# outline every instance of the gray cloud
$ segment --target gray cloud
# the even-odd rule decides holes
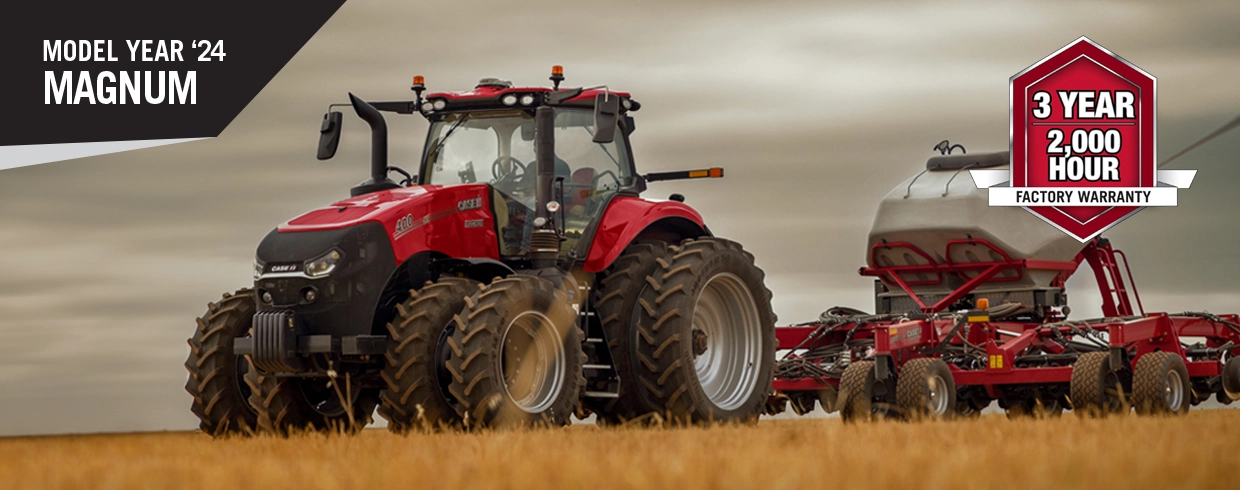
[[[1159,78],[1160,154],[1169,155],[1240,110],[1239,9],[1233,2],[956,2],[946,3],[730,2],[692,3],[642,1],[598,6],[514,5],[510,2],[442,3],[350,2],[312,39],[218,139],[4,171],[0,178],[0,414],[0,434],[193,428],[184,391],[185,339],[206,302],[248,283],[253,249],[268,230],[299,213],[347,196],[348,187],[366,177],[367,142],[363,125],[351,118],[338,159],[324,163],[311,158],[320,114],[349,90],[371,100],[407,98],[410,76],[424,74],[432,90],[465,90],[483,76],[502,76],[521,84],[545,84],[550,64],[565,64],[569,84],[600,84],[631,92],[644,103],[634,140],[638,165],[645,171],[724,165],[728,177],[719,181],[653,184],[649,196],[683,192],[717,232],[745,243],[765,269],[782,322],[806,321],[834,303],[871,307],[870,280],[856,275],[875,206],[887,191],[922,166],[932,144],[946,137],[975,151],[1007,147],[1007,78],[1084,33]],[[1221,138],[1176,164],[1201,172],[1176,209],[1148,209],[1107,234],[1130,255],[1148,309],[1239,311],[1240,242],[1233,214],[1240,206],[1239,133]],[[416,168],[426,122],[409,118],[393,120],[393,163]],[[1077,312],[1098,308],[1085,280],[1071,283]]]

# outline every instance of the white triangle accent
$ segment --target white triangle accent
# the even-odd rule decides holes
[[[0,146],[0,170],[107,154],[200,140],[205,138],[187,138],[181,139],[122,141],[29,145]]]

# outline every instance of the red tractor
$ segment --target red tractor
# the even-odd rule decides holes
[[[563,425],[593,412],[604,422],[620,422],[651,414],[681,422],[755,420],[771,393],[775,344],[774,317],[763,273],[738,243],[713,236],[700,215],[674,193],[669,201],[640,198],[649,181],[722,176],[722,169],[637,174],[629,142],[639,104],[626,93],[599,88],[561,89],[562,69],[553,68],[553,87],[516,88],[506,81],[486,79],[467,92],[424,93],[423,77],[414,77],[414,101],[368,103],[350,94],[352,108],[371,127],[371,177],[351,190],[352,197],[294,218],[269,233],[257,248],[253,287],[226,295],[198,319],[187,363],[192,409],[210,434],[361,428],[368,424],[375,406],[396,433],[415,428]],[[381,112],[423,115],[431,124],[416,175],[388,164],[386,122]],[[341,136],[342,113],[329,110],[322,123],[318,159],[332,158]]]

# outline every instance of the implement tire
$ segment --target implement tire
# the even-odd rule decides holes
[[[875,381],[875,365],[873,361],[857,361],[849,365],[842,375],[839,387],[839,394],[840,416],[845,423],[854,423],[874,420],[876,415],[873,400],[873,389]]]
[[[445,341],[454,329],[454,317],[465,306],[465,298],[479,290],[480,283],[470,279],[442,276],[437,282],[427,284],[421,290],[411,291],[408,298],[396,306],[396,315],[387,325],[389,336],[384,368],[381,374],[386,387],[381,393],[378,413],[388,420],[388,429],[395,433],[404,433],[412,429],[427,430],[460,427],[462,419],[454,406],[456,400],[446,391],[451,378],[445,369],[449,350]]]
[[[1128,408],[1124,402],[1122,384],[1117,372],[1112,370],[1109,352],[1088,352],[1079,356],[1073,367],[1071,378],[1070,393],[1074,411],[1079,416],[1103,417],[1126,412]]]
[[[770,307],[771,294],[764,284],[764,274],[738,243],[713,237],[703,237],[670,247],[670,256],[658,259],[658,269],[648,280],[649,286],[639,296],[638,340],[634,349],[638,360],[637,377],[643,400],[673,423],[718,422],[756,422],[772,390],[773,365],[776,346],[774,330],[775,316]]]
[[[257,309],[253,289],[241,289],[232,294],[225,293],[219,303],[209,303],[207,312],[196,320],[197,327],[193,336],[189,339],[190,353],[184,365],[190,374],[184,389],[194,398],[190,409],[200,420],[200,430],[213,436],[251,432],[257,425],[257,415],[246,402],[250,391],[244,380],[245,373],[252,369],[247,358],[233,355],[233,338],[247,336],[251,328],[252,318]]]
[[[945,362],[936,358],[916,358],[904,364],[897,380],[896,396],[897,404],[905,418],[909,420],[938,419],[947,419],[954,415],[956,410],[956,390],[951,372]]]
[[[1133,400],[1137,413],[1141,415],[1183,415],[1187,413],[1191,404],[1191,383],[1184,360],[1178,354],[1170,352],[1153,352],[1143,355],[1138,359],[1133,378]]]
[[[613,424],[631,420],[656,410],[645,404],[638,386],[634,349],[637,339],[637,323],[640,315],[637,304],[640,293],[649,287],[648,279],[659,269],[658,259],[667,257],[668,247],[664,242],[640,242],[629,245],[613,263],[601,275],[594,293],[593,303],[605,336],[610,353],[613,367],[620,381],[619,398],[586,398],[583,403],[603,422]]]
[[[457,401],[456,408],[469,428],[507,428],[529,426],[566,426],[578,405],[585,382],[582,371],[585,358],[577,315],[564,293],[546,279],[524,275],[515,275],[494,281],[468,298],[465,306],[455,319],[456,329],[447,341],[450,351],[447,367],[451,377],[449,391]]]

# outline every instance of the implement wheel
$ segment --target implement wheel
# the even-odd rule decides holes
[[[200,430],[213,436],[237,433],[247,433],[257,427],[257,415],[246,402],[251,391],[244,381],[245,373],[252,369],[246,358],[233,355],[233,339],[248,335],[256,308],[253,289],[242,289],[233,294],[225,293],[219,303],[210,303],[205,315],[197,319],[197,327],[193,336],[188,340],[191,350],[185,366],[190,373],[185,388],[193,397],[191,409],[200,420]]]
[[[1133,400],[1137,413],[1143,415],[1182,415],[1188,412],[1191,402],[1191,383],[1184,360],[1177,354],[1169,352],[1155,352],[1145,354],[1138,360],[1134,374],[1133,387]]]
[[[638,339],[636,327],[640,313],[637,307],[637,301],[642,291],[648,288],[651,277],[659,268],[658,260],[667,256],[668,248],[664,242],[642,242],[629,245],[601,276],[594,291],[594,306],[605,336],[613,367],[620,381],[618,398],[586,398],[583,403],[605,423],[619,423],[637,418],[656,409],[646,406],[638,388],[634,347]]]
[[[409,298],[397,305],[395,317],[387,325],[390,336],[382,376],[387,388],[382,392],[379,414],[389,421],[388,427],[391,432],[403,433],[411,429],[432,429],[461,426],[461,418],[454,407],[455,401],[447,390],[450,377],[445,369],[449,351],[446,341],[454,329],[454,317],[465,305],[465,298],[477,291],[481,283],[468,279],[445,276],[418,291],[411,291]]]
[[[646,404],[676,423],[711,422],[756,422],[772,390],[773,368],[776,344],[774,330],[775,316],[770,307],[771,294],[764,284],[764,274],[739,244],[724,239],[706,237],[696,240],[687,240],[670,249],[672,256],[658,259],[659,268],[651,277],[650,286],[639,297],[640,314],[635,352],[639,363],[637,379]]]
[[[502,428],[540,425],[559,426],[567,425],[577,405],[585,382],[582,372],[585,356],[582,347],[581,332],[576,323],[577,316],[563,291],[558,290],[550,281],[535,276],[515,275],[496,280],[467,299],[465,308],[455,318],[456,329],[447,341],[450,352],[447,367],[451,377],[449,391],[458,403],[456,408],[468,426]]]
[[[916,358],[904,364],[897,380],[896,397],[897,403],[905,417],[910,420],[935,419],[946,419],[954,414],[957,407],[956,390],[950,369],[942,360],[935,358]]]
[[[1074,410],[1080,416],[1104,417],[1113,414],[1126,412],[1128,408],[1125,404],[1123,386],[1119,371],[1112,368],[1109,352],[1089,352],[1081,355],[1074,365],[1071,377],[1070,392]]]
[[[851,364],[846,368],[841,378],[838,394],[840,414],[844,422],[849,423],[874,420],[878,414],[878,406],[874,403],[873,389],[875,381],[875,365],[873,361],[859,361]]]

